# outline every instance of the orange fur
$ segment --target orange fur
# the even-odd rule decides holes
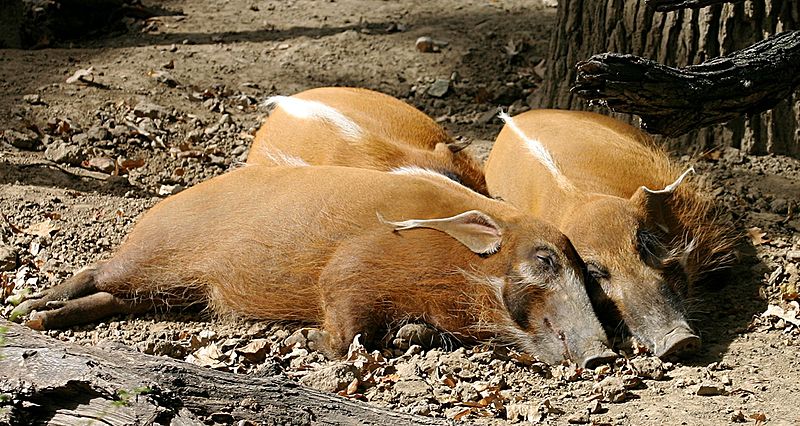
[[[485,168],[489,192],[555,224],[569,237],[584,260],[601,266],[607,270],[609,276],[600,280],[607,295],[614,302],[634,334],[650,345],[656,345],[662,330],[672,328],[657,323],[677,324],[683,322],[683,309],[680,302],[668,299],[658,288],[664,280],[676,294],[683,295],[706,272],[730,266],[736,239],[728,224],[718,218],[710,201],[698,193],[692,182],[683,182],[671,196],[653,195],[642,189],[661,190],[676,180],[683,170],[668,159],[667,155],[639,130],[611,118],[594,113],[551,110],[535,110],[514,117],[513,121],[528,139],[536,140],[550,153],[562,175],[573,185],[569,188],[559,187],[557,180],[526,147],[525,141],[506,126],[498,136]],[[637,246],[641,229],[659,235],[665,249],[665,253],[657,253],[660,264],[650,266]],[[685,276],[675,280],[667,271],[680,267]],[[658,321],[646,321],[643,317],[654,317]]]
[[[145,214],[113,258],[96,266],[90,277],[83,275],[80,282],[68,280],[51,291],[73,299],[86,293],[84,283],[124,300],[150,300],[174,305],[205,303],[220,315],[271,320],[290,320],[322,325],[329,334],[331,352],[341,355],[358,332],[371,339],[388,324],[407,319],[424,320],[469,342],[496,336],[555,363],[565,356],[580,362],[604,351],[606,339],[583,286],[580,260],[565,237],[554,228],[521,213],[510,205],[486,198],[448,179],[395,174],[347,167],[272,167],[254,166],[238,169],[195,186],[165,200]],[[470,211],[479,211],[488,220],[466,228],[470,232],[492,225],[491,235],[501,239],[499,252],[480,254],[442,230],[419,228],[397,231],[378,218],[378,214],[393,221],[449,218]]]
[[[397,99],[387,95],[364,89],[330,87],[313,89],[296,94],[292,98],[319,102],[336,110],[364,131],[360,140],[351,140],[324,120],[298,118],[289,114],[278,105],[271,113],[257,133],[247,160],[248,164],[275,164],[275,155],[279,153],[299,158],[313,165],[337,165],[366,168],[386,171],[405,166],[416,166],[450,174],[457,177],[464,185],[486,195],[485,180],[479,163],[466,151],[452,152],[449,148],[454,142],[441,127],[420,111]]]

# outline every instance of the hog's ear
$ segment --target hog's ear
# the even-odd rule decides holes
[[[429,228],[438,230],[449,235],[464,245],[472,251],[479,254],[492,254],[499,249],[502,237],[501,229],[489,215],[476,210],[472,210],[451,217],[436,219],[414,219],[394,222],[385,220],[381,214],[377,213],[379,219],[382,223],[393,226],[395,231],[417,228]]]
[[[647,212],[648,216],[652,217],[664,231],[668,231],[665,218],[666,216],[666,204],[669,199],[690,173],[694,173],[694,168],[690,167],[673,182],[664,188],[655,190],[642,186],[632,195],[631,200],[635,205],[639,205]]]
[[[459,152],[466,148],[472,144],[472,139],[465,138],[461,138],[452,141],[447,144],[448,149],[453,153]]]

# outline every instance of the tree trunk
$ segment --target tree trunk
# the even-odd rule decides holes
[[[719,4],[699,9],[687,9],[663,13],[647,6],[645,0],[560,0],[558,12],[558,22],[552,36],[545,80],[537,96],[537,107],[588,110],[609,113],[605,108],[589,106],[587,101],[569,92],[576,75],[575,64],[595,54],[609,52],[633,54],[673,67],[692,65],[745,48],[775,33],[800,28],[800,1],[768,0],[748,0],[744,2]],[[670,148],[707,149],[716,146],[732,146],[753,154],[776,153],[800,158],[800,91],[795,91],[792,96],[769,111],[750,117],[741,117],[723,125],[717,125],[695,131],[676,138],[663,138],[663,143]],[[631,115],[615,115],[627,121],[635,122]]]
[[[383,424],[431,425],[448,424],[443,420],[397,413],[372,405],[305,388],[281,376],[255,377],[217,371],[170,359],[142,354],[124,346],[111,347],[102,349],[61,342],[22,326],[0,320],[0,328],[5,330],[0,356],[0,425],[74,425],[78,424],[139,425],[163,424],[174,425],[231,424],[329,425]]]

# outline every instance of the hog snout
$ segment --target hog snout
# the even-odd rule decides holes
[[[656,342],[653,352],[659,357],[663,358],[672,355],[681,355],[693,352],[699,349],[701,343],[701,339],[693,333],[691,329],[686,325],[680,325],[664,335],[661,339]]]
[[[555,349],[559,345],[563,359],[571,360],[584,368],[594,368],[599,365],[616,359],[617,355],[609,346],[606,334],[593,312],[587,299],[584,305],[577,309],[569,309],[560,312],[558,317],[545,318],[543,322],[545,333],[547,333],[553,343],[553,357],[556,353]],[[568,304],[561,304],[563,309]],[[547,361],[552,364],[556,362]]]

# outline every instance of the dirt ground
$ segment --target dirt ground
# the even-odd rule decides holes
[[[19,295],[57,283],[88,263],[110,256],[140,215],[164,196],[222,173],[244,160],[253,134],[266,112],[258,104],[270,94],[290,94],[316,86],[343,85],[373,88],[401,98],[434,117],[453,134],[476,139],[472,150],[484,158],[501,124],[493,117],[498,106],[523,112],[540,78],[555,10],[534,1],[354,1],[170,0],[161,4],[183,14],[130,23],[128,32],[31,51],[0,50],[0,262],[6,316]],[[587,372],[568,366],[548,367],[514,351],[489,345],[473,348],[419,348],[402,331],[380,355],[354,346],[350,361],[329,362],[314,350],[315,329],[207,319],[201,314],[162,314],[113,320],[49,335],[89,344],[118,340],[144,352],[175,357],[215,368],[260,375],[286,374],[312,386],[408,412],[486,424],[529,422],[548,424],[584,423],[625,425],[762,423],[779,425],[800,424],[800,320],[796,320],[800,258],[800,161],[781,157],[750,157],[730,148],[706,153],[674,153],[676,160],[696,166],[698,178],[742,233],[752,233],[755,246],[718,289],[710,290],[697,303],[693,318],[703,338],[703,349],[691,357],[665,363],[644,354]],[[420,53],[413,44],[422,35],[441,42],[439,52]],[[438,78],[449,90],[441,96],[430,88]],[[79,70],[86,70],[81,81],[66,82]]]

